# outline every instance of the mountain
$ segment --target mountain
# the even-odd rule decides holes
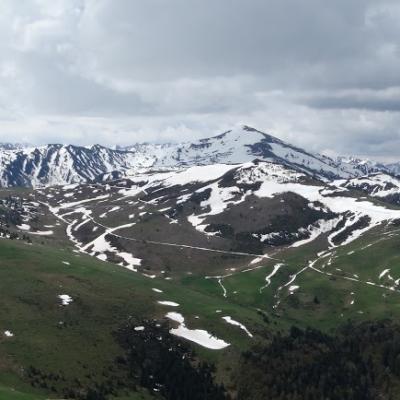
[[[153,167],[166,167],[200,165],[205,165],[218,163],[237,164],[251,161],[258,159],[279,163],[322,177],[332,178],[358,176],[358,170],[350,165],[339,163],[327,157],[309,152],[286,143],[272,136],[247,126],[232,130],[211,138],[202,139],[196,142],[180,144],[161,149],[156,146],[157,152],[149,148],[154,157]]]
[[[138,144],[124,148],[112,149],[98,145],[88,147],[54,144],[38,147],[29,147],[5,145],[0,146],[0,186],[5,187],[21,186],[32,187],[59,185],[119,178],[144,170],[167,169],[180,169],[195,165],[228,164],[238,164],[259,159],[281,164],[318,177],[328,179],[357,177],[366,173],[365,165],[360,162],[351,162],[341,159],[336,160],[298,148],[263,132],[244,125],[244,127],[231,130],[214,137],[183,144]],[[373,170],[390,172],[388,168],[377,164]]]
[[[362,159],[357,157],[337,157],[336,161],[341,164],[347,164],[352,167],[360,171],[363,175],[367,175],[378,172],[393,173],[397,174],[394,167],[390,164],[386,164],[366,159]]]
[[[16,143],[0,143],[0,149],[3,150],[22,150],[29,147],[33,147],[31,146],[26,144]]]
[[[134,163],[134,154],[130,152],[114,150],[98,145],[93,146],[89,148],[70,145],[50,144],[42,147],[17,149],[0,149],[0,183],[2,187],[11,187],[15,186],[36,187],[46,185],[54,185],[70,183],[82,183],[94,179],[101,174],[115,170],[122,171],[133,168]]]
[[[340,187],[361,191],[367,195],[378,199],[392,205],[400,205],[400,182],[397,178],[380,172],[376,172],[369,175],[350,179],[340,184]]]
[[[270,384],[274,369],[284,368],[299,383],[286,389],[291,399],[303,392],[303,376],[297,371],[309,368],[309,361],[326,372],[326,387],[336,387],[342,375],[350,387],[356,382],[361,392],[373,375],[353,373],[356,367],[368,372],[374,359],[373,378],[379,393],[394,382],[393,393],[398,393],[398,359],[400,272],[398,245],[400,237],[400,179],[382,167],[353,159],[333,160],[290,145],[247,126],[192,143],[155,145],[140,144],[121,149],[52,145],[35,148],[6,149],[0,150],[4,186],[31,185],[35,188],[9,188],[0,190],[0,341],[0,399],[26,398],[129,399],[141,400],[203,398],[219,400],[265,398],[279,399],[287,386],[278,379],[275,386]],[[340,357],[334,372],[325,362],[340,351]],[[367,355],[359,340],[371,340]],[[394,321],[393,327],[381,322],[390,318]],[[33,397],[19,396],[20,392],[34,393]],[[314,382],[315,370],[307,378]]]
[[[393,162],[395,163],[391,163],[385,164],[385,168],[392,174],[396,176],[400,176],[400,162]]]

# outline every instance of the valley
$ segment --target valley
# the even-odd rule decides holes
[[[61,173],[70,162],[53,167],[40,161],[29,173],[23,169],[13,175],[26,184],[16,188],[13,181],[2,181],[3,187],[0,191],[0,399],[82,398],[133,399],[169,398],[175,389],[167,368],[155,368],[165,358],[177,368],[179,380],[192,379],[192,397],[199,386],[210,391],[210,398],[241,398],[235,375],[244,354],[274,341],[275,335],[288,335],[294,325],[298,329],[317,329],[332,336],[346,323],[358,324],[389,319],[397,323],[400,319],[400,203],[400,180],[388,167],[378,166],[367,174],[355,164],[337,161],[299,149],[249,127],[244,127],[191,145],[137,146],[119,151],[119,156],[134,158],[124,169],[109,160],[106,169],[83,169],[86,173]],[[130,356],[132,352],[149,366],[142,371]],[[16,159],[29,157],[23,149]],[[1,176],[11,176],[6,167]],[[189,359],[184,366],[178,360]]]

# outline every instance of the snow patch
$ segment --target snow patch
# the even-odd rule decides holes
[[[39,231],[31,232],[33,231],[29,232],[34,235],[42,236],[46,236],[53,235],[54,232],[51,230],[47,230],[49,231]]]
[[[144,329],[144,326],[138,326],[133,329],[136,331],[144,331],[145,327]]]
[[[225,348],[229,346],[230,344],[221,339],[214,336],[205,330],[197,329],[188,329],[184,323],[185,319],[181,314],[177,313],[167,313],[166,317],[178,323],[179,324],[178,328],[174,328],[170,329],[170,333],[176,336],[181,337],[188,340],[198,344],[203,347],[214,350],[220,350]]]
[[[386,269],[382,271],[379,276],[379,279],[382,279],[390,270],[391,269]]]
[[[299,289],[299,286],[297,285],[291,285],[291,287],[290,285],[288,289],[289,293],[289,294],[293,294],[295,291]]]
[[[274,265],[273,270],[269,275],[267,275],[265,279],[266,283],[266,284],[260,288],[260,292],[261,294],[262,290],[269,286],[271,283],[271,279],[278,271],[284,264],[280,263]]]
[[[68,306],[71,302],[72,304],[73,300],[72,297],[66,294],[61,294],[63,295],[58,295],[59,300],[60,299],[63,306]]]
[[[179,305],[180,304],[170,301],[158,301],[159,304],[167,306],[178,307]]]
[[[246,328],[246,326],[242,324],[237,321],[233,320],[230,316],[225,316],[221,318],[227,322],[227,323],[235,326],[239,326],[242,330],[244,330],[249,337],[253,337],[253,336],[250,331]]]
[[[30,225],[24,224],[20,224],[22,225],[17,225],[16,227],[21,230],[29,231],[31,229]]]

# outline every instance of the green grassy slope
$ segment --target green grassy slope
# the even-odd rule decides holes
[[[281,329],[290,324],[294,324],[305,327],[312,326],[320,329],[333,330],[340,324],[348,319],[356,321],[372,319],[389,318],[400,320],[400,286],[394,283],[400,276],[399,232],[394,227],[388,228],[378,227],[348,245],[331,249],[331,256],[319,258],[317,254],[328,247],[326,241],[322,238],[302,247],[288,249],[278,254],[279,260],[268,260],[259,268],[246,272],[235,272],[224,278],[221,282],[227,291],[227,299],[233,303],[245,307],[261,309],[271,316],[279,316],[278,325]],[[205,292],[212,296],[222,295],[222,289],[217,280],[206,280],[201,277],[183,277],[182,282],[185,286]],[[288,286],[278,290],[290,281],[292,275],[298,272],[311,261],[319,259],[314,265],[320,272],[309,268],[299,275],[292,284],[300,287],[293,294],[289,294]],[[273,277],[269,286],[259,291],[266,283],[265,278],[277,263],[284,264]],[[386,269],[391,269],[383,278],[378,277]]]
[[[293,275],[317,257],[317,253],[326,248],[326,241],[322,238],[302,247],[288,249],[277,256],[280,260],[268,260],[259,268],[246,272],[233,272],[221,281],[227,291],[226,299],[218,280],[193,275],[167,280],[159,278],[153,279],[66,249],[27,244],[19,241],[0,240],[0,399],[41,399],[40,393],[46,393],[48,388],[28,388],[23,381],[23,370],[31,365],[47,373],[59,374],[68,383],[77,380],[90,386],[94,382],[102,382],[114,360],[121,352],[114,339],[113,332],[131,317],[139,324],[144,319],[162,319],[168,311],[178,311],[184,315],[188,327],[206,329],[232,345],[223,351],[213,351],[194,345],[200,358],[215,362],[218,367],[217,376],[229,384],[229,377],[238,354],[257,340],[257,333],[288,329],[289,325],[311,326],[325,330],[332,330],[349,319],[356,321],[386,318],[400,320],[400,295],[397,285],[393,291],[389,289],[400,276],[399,236],[394,227],[392,235],[382,227],[374,230],[348,245],[334,249],[330,257],[319,258],[314,265],[320,272],[308,268],[292,283],[300,287],[290,295],[287,287],[279,290]],[[244,324],[256,336],[252,340],[238,327],[227,324],[221,317],[228,315]],[[284,264],[272,279],[269,286],[260,291],[265,284],[265,278],[279,261]],[[74,299],[69,306],[62,306],[58,296],[66,293]],[[177,302],[181,305],[175,308],[158,304],[159,299]],[[144,399],[150,395],[128,394],[126,399]],[[14,337],[8,338],[2,333],[7,330],[13,331]],[[382,279],[378,277],[384,269],[391,269]],[[154,292],[152,288],[160,289],[162,293]],[[40,395],[23,395],[30,392]]]
[[[41,396],[30,394],[20,392],[13,389],[8,388],[0,386],[0,400],[43,400],[46,398],[43,396]]]
[[[0,373],[13,372],[20,374],[21,368],[32,366],[41,370],[62,375],[69,382],[79,379],[83,383],[97,382],[102,380],[105,372],[121,351],[111,334],[131,316],[139,322],[146,318],[163,318],[168,311],[177,311],[183,314],[189,327],[206,329],[232,344],[227,350],[215,352],[196,346],[201,356],[216,361],[226,353],[232,353],[238,348],[242,349],[249,345],[249,339],[243,331],[222,321],[221,315],[239,316],[261,330],[263,324],[262,319],[255,310],[244,308],[218,296],[212,296],[181,286],[177,291],[177,282],[160,279],[151,279],[117,266],[66,250],[59,250],[43,246],[31,246],[17,241],[1,240],[0,245],[0,298]],[[58,296],[66,293],[74,299],[69,306],[62,306]],[[174,308],[157,304],[158,299],[177,302],[181,306]],[[15,337],[7,338],[2,334],[7,330],[13,331]],[[164,293],[156,293],[151,288],[157,288]],[[222,310],[224,314],[218,314],[215,310]]]

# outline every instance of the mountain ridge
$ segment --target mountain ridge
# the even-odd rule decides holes
[[[225,164],[239,164],[259,159],[291,167],[316,177],[331,180],[339,178],[348,179],[374,172],[382,172],[392,174],[400,174],[400,167],[397,163],[385,164],[365,161],[354,158],[346,159],[342,156],[335,159],[294,146],[280,139],[251,127],[245,125],[240,128],[231,129],[213,137],[200,139],[194,142],[155,144],[138,143],[130,146],[111,148],[98,144],[87,146],[80,146],[69,144],[53,144],[26,147],[22,145],[0,144],[0,187],[28,187],[53,186],[74,183],[82,183],[132,175],[139,171],[159,169],[180,169],[196,165]]]

